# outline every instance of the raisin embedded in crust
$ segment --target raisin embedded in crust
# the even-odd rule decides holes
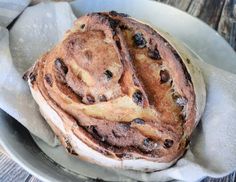
[[[134,92],[132,97],[134,102],[138,105],[142,105],[143,101],[143,95],[141,91],[139,90],[138,90]]]
[[[136,33],[133,37],[134,44],[139,48],[143,48],[146,47],[146,43],[147,43],[144,37],[143,38],[143,34],[138,32],[139,33]]]

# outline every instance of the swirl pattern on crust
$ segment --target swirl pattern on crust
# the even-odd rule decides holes
[[[32,92],[37,92],[46,102],[47,107],[53,109],[63,122],[61,127],[50,115],[43,107],[46,107],[42,100],[35,99],[39,105],[43,115],[69,152],[75,155],[80,155],[75,149],[76,147],[68,133],[72,133],[81,141],[92,149],[109,158],[120,161],[141,159],[161,163],[169,163],[180,157],[184,152],[188,144],[190,136],[196,124],[196,100],[194,87],[191,76],[179,54],[162,36],[149,26],[139,22],[123,14],[112,11],[108,13],[92,13],[79,18],[72,29],[67,32],[63,40],[49,52],[43,55],[26,74]],[[34,98],[38,96],[33,94]]]

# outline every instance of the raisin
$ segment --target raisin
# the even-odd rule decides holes
[[[163,83],[169,82],[168,81],[170,78],[170,76],[167,70],[161,70],[160,72],[160,76],[161,80],[160,78],[161,85]]]
[[[145,39],[146,38],[144,38],[142,33],[137,33],[133,36],[133,40],[135,44],[138,48],[142,48],[146,47],[146,43],[147,43]]]
[[[51,74],[46,74],[44,77],[45,81],[52,87],[52,78]]]
[[[121,45],[120,41],[116,40],[115,43],[116,41],[116,46],[119,47],[117,48],[121,50]]]
[[[67,74],[68,70],[68,68],[65,64],[61,58],[57,58],[54,63],[55,63],[55,66],[58,71],[62,73]]]
[[[109,17],[108,19],[110,26],[112,30],[115,30],[117,26],[118,26],[120,21],[115,19],[113,19]]]
[[[160,60],[161,58],[161,57],[158,50],[156,49],[153,50],[149,49],[148,50],[148,56],[153,59],[156,60]]]
[[[23,78],[23,80],[27,81],[28,80],[28,76],[29,72],[27,72],[29,71],[25,72],[22,78]]]
[[[109,80],[113,77],[113,73],[109,70],[106,70],[104,73],[107,79],[108,80]]]
[[[84,29],[85,25],[86,24],[83,24],[79,27],[82,29]]]
[[[95,98],[93,96],[89,95],[87,95],[86,98],[89,104],[91,104],[95,103]]]
[[[179,118],[179,119],[185,123],[186,121],[186,117],[187,117],[185,113],[180,113]]]
[[[165,139],[164,144],[164,148],[168,148],[172,147],[173,143],[174,143],[173,140],[167,139]]]
[[[142,125],[145,124],[145,121],[139,118],[135,118],[133,121],[134,123]]]
[[[106,96],[105,95],[101,95],[100,97],[99,95],[99,101],[104,102],[108,101],[107,100]]]
[[[183,107],[184,106],[187,104],[187,99],[184,97],[178,97],[176,100],[176,102],[178,105]]]
[[[142,104],[143,100],[143,95],[141,91],[137,90],[133,95],[132,97],[134,102],[138,105]]]
[[[122,24],[118,27],[122,30],[126,30],[130,28],[126,25]]]
[[[29,75],[30,81],[32,84],[35,80],[36,82],[36,76],[32,71]]]

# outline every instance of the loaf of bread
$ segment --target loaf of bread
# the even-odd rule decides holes
[[[192,56],[175,40],[168,34],[136,20],[122,13],[112,12],[91,13],[81,17],[76,21],[73,28],[66,33],[62,41],[55,46],[52,50],[44,54],[25,75],[31,90],[32,95],[39,106],[41,113],[70,154],[76,155],[81,159],[104,166],[142,171],[153,171],[167,168],[177,161],[187,149],[191,135],[199,120],[204,110],[206,93],[203,78],[199,69],[194,63],[197,58]]]

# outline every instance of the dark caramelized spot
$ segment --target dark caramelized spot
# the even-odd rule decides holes
[[[138,105],[141,105],[143,101],[143,95],[141,91],[137,90],[133,95],[132,98],[134,102]]]
[[[73,155],[77,155],[75,156],[79,155],[74,151],[72,146],[69,141],[68,138],[64,138],[64,141],[66,145],[66,149],[68,152],[69,153]]]
[[[55,66],[58,71],[64,74],[67,74],[68,70],[68,68],[65,64],[61,58],[57,58],[54,63],[55,63]]]
[[[164,148],[168,148],[172,147],[173,143],[174,143],[173,140],[167,139],[164,141]]]
[[[79,27],[82,29],[84,29],[85,25],[86,24],[83,24]]]
[[[118,27],[122,30],[126,30],[130,28],[126,25],[122,24]]]
[[[165,83],[169,81],[170,77],[169,72],[166,70],[161,70],[160,73],[160,81],[161,83]]]
[[[110,80],[113,76],[112,72],[110,70],[106,70],[104,73],[105,77],[106,75],[107,80]]]
[[[135,44],[138,48],[142,48],[146,47],[146,43],[147,43],[145,39],[146,38],[144,38],[142,33],[137,33],[133,36],[133,40]]]
[[[185,148],[186,147],[191,143],[191,142],[189,138],[186,138]]]
[[[115,30],[117,26],[118,26],[120,21],[109,17],[108,19],[110,26],[112,30]]]
[[[182,122],[186,122],[186,114],[184,113],[180,113],[179,118]]]
[[[107,100],[106,96],[105,95],[101,95],[100,97],[99,95],[99,101],[104,102],[108,101]]]
[[[104,137],[98,132],[97,127],[96,125],[89,125],[91,126],[86,126],[87,129],[92,136],[96,139],[103,142],[107,139]]]
[[[23,78],[23,80],[27,81],[28,80],[28,76],[29,72],[27,72],[29,71],[25,72],[22,78]]]
[[[174,92],[174,89],[172,95],[173,100],[175,100],[175,101],[180,97],[181,97],[178,93]]]
[[[133,121],[134,123],[142,125],[145,124],[145,121],[139,118],[135,118]]]
[[[95,98],[91,95],[87,95],[86,98],[89,104],[91,104],[95,103]]]
[[[33,84],[34,81],[36,81],[36,75],[32,72],[29,74],[30,82]]]
[[[177,59],[181,59],[179,55],[176,51],[173,51],[174,57]]]
[[[116,156],[123,159],[129,159],[133,156],[131,154],[125,153],[116,153]]]
[[[123,13],[119,13],[113,10],[108,13],[112,16],[116,16],[127,17],[130,15]]]
[[[121,50],[121,44],[119,40],[117,40],[115,41],[118,48],[119,49]]]
[[[153,50],[149,49],[148,50],[148,56],[153,59],[156,60],[160,60],[161,58],[161,57],[158,50],[156,49]]]
[[[44,77],[45,81],[52,87],[52,78],[51,74],[46,74]]]

